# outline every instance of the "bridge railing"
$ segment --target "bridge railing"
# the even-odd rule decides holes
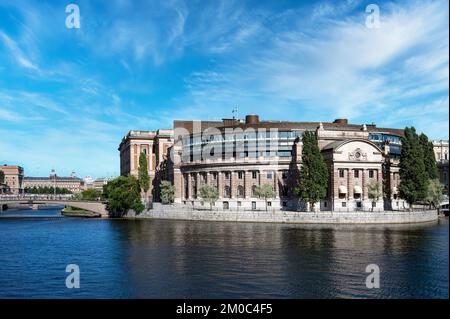
[[[83,200],[77,199],[72,195],[71,194],[67,195],[57,195],[37,194],[22,194],[18,195],[0,195],[0,201],[25,201],[29,200],[38,201],[42,200],[43,201],[74,201],[87,202],[87,200]],[[90,200],[88,201],[95,202],[102,202],[102,200],[98,199],[100,200]]]

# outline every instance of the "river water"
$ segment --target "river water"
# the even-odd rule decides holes
[[[0,298],[448,298],[449,252],[448,219],[441,219],[437,222],[417,225],[352,226],[348,225],[310,226],[278,224],[175,221],[163,220],[120,220],[40,217],[36,218],[0,218]],[[380,288],[367,289],[365,267],[374,263],[380,267]],[[80,289],[66,289],[67,264],[77,264],[80,270]],[[48,209],[35,213],[28,211],[8,211],[0,214],[17,216],[35,214],[47,216],[60,214],[60,209]]]

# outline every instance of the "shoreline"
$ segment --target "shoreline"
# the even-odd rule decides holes
[[[335,212],[325,211],[315,212],[273,211],[223,211],[195,210],[189,209],[175,205],[160,205],[150,210],[145,211],[138,215],[130,214],[123,217],[127,219],[158,219],[179,220],[202,221],[237,222],[272,223],[297,224],[409,224],[438,221],[439,217],[437,210],[411,211],[386,211],[364,212]]]

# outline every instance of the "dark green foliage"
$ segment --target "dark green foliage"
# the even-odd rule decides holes
[[[83,191],[82,190],[81,196],[82,200],[97,200],[101,199],[102,193],[103,192],[93,189],[87,189]]]
[[[430,180],[434,180],[434,179],[438,178],[438,171],[436,163],[436,159],[435,157],[433,144],[423,132],[419,137],[419,141],[424,155],[424,159],[425,169]]]
[[[56,187],[56,193],[54,187],[39,187],[33,186],[35,187],[26,187],[23,191],[27,194],[55,194],[59,195],[72,194],[72,192],[65,188],[62,188]]]
[[[174,202],[175,196],[175,187],[168,181],[161,181],[160,185],[160,189],[161,195],[160,194],[162,204],[170,204]]]
[[[300,170],[299,185],[295,190],[300,199],[308,203],[313,207],[315,203],[325,198],[327,193],[328,181],[328,170],[324,159],[319,149],[317,139],[314,133],[309,131],[305,131],[302,137],[302,142],[303,146],[302,153],[302,165]]]
[[[205,185],[200,188],[200,195],[202,198],[203,199],[209,202],[210,206],[210,210],[212,210],[212,206],[214,202],[215,203],[219,197],[219,193],[217,187],[208,185]]]
[[[265,202],[265,206],[266,212],[268,209],[267,201],[269,198],[273,198],[276,197],[276,193],[273,188],[272,185],[268,184],[262,184],[264,185],[257,186],[255,192],[258,197],[263,198],[264,198]]]
[[[141,201],[140,194],[140,186],[138,180],[132,176],[121,176],[108,182],[108,184],[104,186],[104,194],[107,200],[107,209],[111,217],[121,217],[127,214],[130,209],[134,210],[138,214],[144,210],[144,206]]]
[[[143,152],[142,152],[139,157],[138,178],[139,184],[141,189],[146,193],[149,189],[150,184],[150,180],[148,172],[147,155]]]
[[[402,147],[400,159],[400,184],[399,188],[400,196],[407,201],[410,205],[419,201],[426,200],[428,183],[429,178],[426,169],[424,158],[424,151],[419,138],[414,127],[408,128],[407,126],[404,131],[405,132],[405,136],[401,138]]]

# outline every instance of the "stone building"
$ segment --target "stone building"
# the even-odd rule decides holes
[[[167,173],[165,169],[161,170],[165,165],[167,158],[168,150],[173,144],[173,130],[169,130],[145,131],[141,131],[131,130],[122,140],[118,149],[120,153],[120,174],[123,176],[132,175],[136,177],[138,176],[139,159],[140,154],[143,153],[147,156],[147,163],[151,186],[149,192],[155,198],[155,185],[158,185],[161,178],[161,171]]]
[[[74,173],[71,174],[71,176],[58,176],[54,170],[52,170],[50,176],[46,177],[30,177],[28,176],[24,178],[23,184],[24,188],[32,188],[34,187],[41,188],[45,187],[66,189],[74,193],[78,193],[84,190],[84,183],[83,179],[76,177]]]
[[[434,151],[437,162],[438,171],[439,175],[440,182],[444,185],[445,192],[448,196],[449,184],[449,141],[440,140],[438,141],[433,141]]]
[[[318,143],[329,170],[329,184],[326,199],[315,205],[322,210],[346,211],[365,210],[403,209],[407,207],[406,202],[399,198],[399,161],[401,150],[400,140],[403,135],[403,129],[389,128],[380,128],[373,124],[350,124],[347,119],[337,119],[329,123],[312,122],[262,121],[256,115],[248,115],[243,119],[224,119],[220,121],[196,121],[174,120],[173,130],[165,130],[170,133],[165,136],[159,131],[130,131],[119,146],[121,158],[121,175],[137,175],[139,152],[147,153],[149,172],[152,179],[154,200],[158,201],[158,184],[163,179],[171,180],[175,187],[175,202],[201,208],[210,206],[200,196],[200,188],[205,184],[217,186],[220,198],[215,204],[216,208],[238,210],[256,210],[265,209],[265,200],[256,196],[256,187],[265,184],[271,184],[277,196],[267,201],[270,209],[305,210],[307,205],[299,200],[295,194],[302,162],[302,135],[306,130],[315,132],[318,139]],[[374,199],[369,198],[369,187],[378,189],[378,198]]]
[[[22,167],[13,165],[4,165],[0,167],[0,174],[1,174],[0,178],[3,180],[0,184],[3,184],[2,192],[10,192],[14,194],[22,194],[24,189],[23,181],[24,177],[24,171]]]
[[[271,184],[277,195],[268,202],[269,207],[277,209],[304,210],[306,205],[298,200],[294,192],[302,162],[301,156],[302,150],[301,136],[305,130],[314,131],[318,138],[318,143],[329,169],[329,185],[327,198],[319,204],[321,209],[339,211],[396,209],[405,207],[405,203],[398,198],[400,141],[403,131],[398,129],[379,128],[374,124],[349,124],[346,119],[338,119],[331,123],[262,121],[255,115],[249,115],[245,120],[227,119],[220,121],[195,122],[191,121],[174,121],[174,130],[175,142],[172,152],[173,163],[169,169],[176,191],[176,202],[200,207],[206,205],[199,195],[199,189],[206,184],[217,186],[219,191],[219,199],[216,204],[225,209],[237,209],[248,210],[265,208],[265,201],[255,195],[256,187],[263,184]],[[371,182],[378,187],[380,197],[376,200],[369,199],[368,187]]]

